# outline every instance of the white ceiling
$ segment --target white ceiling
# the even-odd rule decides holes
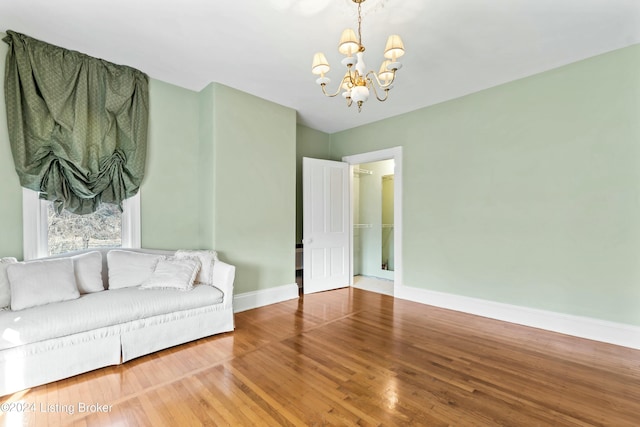
[[[330,133],[400,114],[640,42],[640,0],[367,0],[363,5],[363,43],[367,48],[365,58],[371,69],[378,70],[387,36],[396,32],[402,36],[407,51],[389,100],[383,103],[370,99],[359,114],[354,106],[347,110],[342,97],[324,98],[310,71],[312,55],[323,50],[332,66],[333,90],[343,73],[337,45],[342,29],[356,26],[356,5],[349,0],[3,0],[0,4],[0,31],[13,30],[67,48],[140,69],[153,78],[198,91],[211,82],[218,82],[295,109],[300,123]]]

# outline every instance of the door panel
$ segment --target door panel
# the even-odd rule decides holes
[[[304,293],[317,292],[349,286],[349,181],[348,177],[349,167],[347,163],[307,158],[303,158],[303,224],[304,262]]]

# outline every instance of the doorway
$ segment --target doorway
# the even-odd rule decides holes
[[[389,295],[393,295],[393,288],[395,264],[394,243],[394,203],[393,199],[394,167],[394,159],[388,159],[375,162],[358,164],[353,166],[353,181],[351,192],[353,203],[353,286],[359,288]]]
[[[351,254],[350,267],[350,285],[386,294],[394,295],[397,287],[402,285],[402,146],[389,149],[343,157],[343,161],[350,165],[351,232],[350,241]]]

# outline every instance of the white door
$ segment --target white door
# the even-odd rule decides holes
[[[349,218],[350,207],[349,190],[349,167],[348,163],[307,158],[303,158],[303,264],[304,294],[323,291],[349,286],[350,265],[349,234],[350,223]]]

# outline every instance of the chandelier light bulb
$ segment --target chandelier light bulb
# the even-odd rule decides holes
[[[392,62],[389,60],[385,60],[382,64],[379,71],[378,77],[379,79],[385,86],[389,84],[389,83],[393,78],[393,72],[388,67],[388,65]]]

